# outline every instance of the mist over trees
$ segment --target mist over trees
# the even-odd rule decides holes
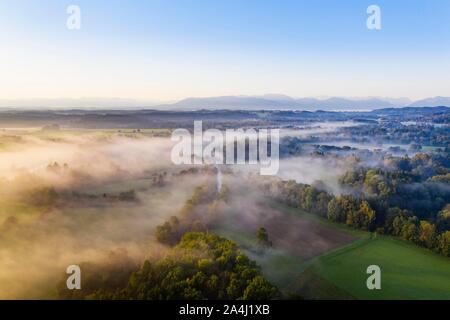
[[[279,291],[264,278],[255,263],[239,250],[236,244],[224,238],[213,234],[194,232],[186,232],[180,242],[170,249],[164,258],[154,261],[146,260],[142,265],[131,272],[125,259],[109,268],[103,266],[84,268],[83,289],[72,291],[65,288],[65,277],[59,287],[59,297],[65,299],[86,299],[165,300],[180,300],[191,299],[195,300],[214,299],[246,300],[273,299],[279,296]]]
[[[396,237],[449,257],[450,248],[449,149],[448,111],[439,109],[422,112],[415,109],[404,113],[400,110],[385,110],[379,113],[351,113],[272,111],[262,112],[199,112],[206,119],[212,119],[204,127],[213,127],[220,122],[220,128],[282,126],[286,136],[281,141],[280,177],[261,177],[242,167],[222,166],[223,184],[217,185],[217,169],[213,166],[173,167],[170,161],[170,129],[109,129],[102,131],[67,131],[68,123],[61,124],[60,130],[0,130],[0,190],[0,237],[2,241],[0,260],[0,285],[9,289],[0,295],[7,298],[55,298],[55,285],[59,279],[66,279],[67,275],[61,272],[69,264],[78,263],[83,271],[83,290],[68,292],[61,280],[57,290],[61,299],[163,299],[191,297],[201,299],[280,297],[266,279],[274,280],[271,267],[264,264],[274,255],[282,251],[306,261],[355,240],[354,233],[330,234],[326,228],[338,223],[369,232],[368,237],[376,240]],[[164,113],[147,112],[162,126],[166,123],[178,127],[191,123],[195,113],[172,114],[164,121]],[[120,116],[104,116],[93,112],[90,126],[101,120],[122,125]],[[294,215],[295,211],[278,206],[273,199],[328,220],[324,221],[308,214]],[[217,238],[216,234],[235,240],[241,247]],[[259,268],[248,257],[257,261],[264,271],[265,278]],[[31,264],[34,272],[26,274]],[[41,114],[43,123],[50,121]]]
[[[389,170],[378,168],[361,168],[346,172],[339,180],[340,184],[353,193],[334,196],[311,186],[297,183],[293,181],[273,181],[265,185],[265,190],[268,195],[291,206],[314,213],[331,221],[345,224],[351,227],[381,234],[390,234],[437,252],[445,256],[450,256],[449,235],[450,216],[449,212],[450,190],[448,185],[433,180],[433,176],[422,172],[431,172],[437,174],[448,171],[447,166],[447,158],[440,158],[422,154],[418,154],[412,158],[404,157],[400,159],[387,159],[391,162]]]

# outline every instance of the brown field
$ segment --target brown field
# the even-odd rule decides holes
[[[263,224],[268,231],[274,246],[283,248],[291,253],[300,257],[306,260],[322,254],[329,251],[356,240],[356,238],[350,235],[323,225],[315,221],[306,218],[298,217],[277,211],[275,215],[271,215],[269,219],[263,220]]]
[[[240,229],[244,229],[248,232],[257,226],[266,228],[273,245],[274,249],[281,249],[286,251],[293,255],[297,256],[304,260],[310,259],[320,255],[328,251],[335,249],[352,242],[358,238],[305,217],[288,214],[267,205],[257,205],[250,210],[258,214],[240,216],[238,224]]]

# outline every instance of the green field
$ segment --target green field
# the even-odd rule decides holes
[[[446,258],[428,250],[392,237],[376,235],[366,232],[351,229],[344,225],[332,223],[325,219],[284,206],[273,203],[269,205],[288,214],[295,214],[302,218],[313,219],[333,228],[350,233],[358,237],[357,241],[309,260],[303,261],[280,248],[268,251],[262,255],[255,253],[252,249],[252,235],[225,228],[218,232],[238,243],[248,255],[260,265],[265,276],[276,285],[288,296],[300,296],[311,299],[450,299],[450,259]],[[381,290],[367,290],[366,281],[369,276],[366,272],[368,265],[378,265],[381,269]]]
[[[380,236],[372,239],[368,238],[360,240],[355,243],[320,257],[309,267],[315,274],[339,287],[354,297],[361,299],[450,299],[450,259],[438,255],[427,250],[406,242],[388,237]],[[366,267],[373,264],[381,267],[381,290],[368,290],[366,286]]]

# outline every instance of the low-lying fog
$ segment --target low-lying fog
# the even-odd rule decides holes
[[[172,144],[169,138],[147,137],[143,135],[95,134],[66,134],[62,132],[54,135],[21,134],[19,141],[0,149],[0,298],[55,298],[55,283],[64,275],[66,266],[86,261],[97,261],[103,259],[112,250],[125,249],[130,257],[140,261],[146,256],[164,253],[163,247],[154,241],[154,228],[172,215],[176,215],[197,186],[216,178],[206,174],[193,174],[177,175],[184,168],[174,166],[169,158]],[[292,179],[309,184],[321,179],[333,189],[337,189],[337,177],[348,169],[347,164],[338,160],[315,159],[308,157],[281,159],[279,176],[284,179]],[[66,202],[55,205],[42,204],[36,205],[32,200],[34,191],[50,187],[67,195]],[[254,208],[261,195],[256,189],[246,195],[246,204]],[[117,201],[118,194],[132,190],[136,192],[136,201]],[[155,183],[155,175],[162,175],[165,171],[167,175],[163,184]],[[239,185],[240,180],[227,177],[228,183]],[[244,202],[228,206],[245,209]],[[72,191],[81,194],[81,198],[71,199]],[[45,197],[52,192],[47,190],[37,196]],[[101,195],[106,199],[117,199],[111,202],[104,200]]]
[[[335,131],[341,128],[358,126],[363,124],[357,122],[349,121],[343,121],[339,122],[332,121],[328,122],[315,122],[308,125],[300,125],[293,128],[287,129],[283,128],[280,132],[280,137],[305,137],[310,136],[319,135],[323,133],[330,133]]]

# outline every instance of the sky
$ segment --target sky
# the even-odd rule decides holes
[[[287,0],[70,0],[0,0],[0,100],[59,98],[81,98],[92,97],[166,101],[172,101],[188,97],[200,97],[230,95],[253,95],[280,93],[298,97],[338,96],[345,97],[406,97],[417,99],[434,96],[450,96],[450,1],[446,0],[371,0],[315,1]],[[381,10],[381,30],[369,30],[366,25],[368,5],[377,4]],[[69,5],[78,5],[81,11],[81,30],[69,30],[66,25],[69,15],[66,11]]]

